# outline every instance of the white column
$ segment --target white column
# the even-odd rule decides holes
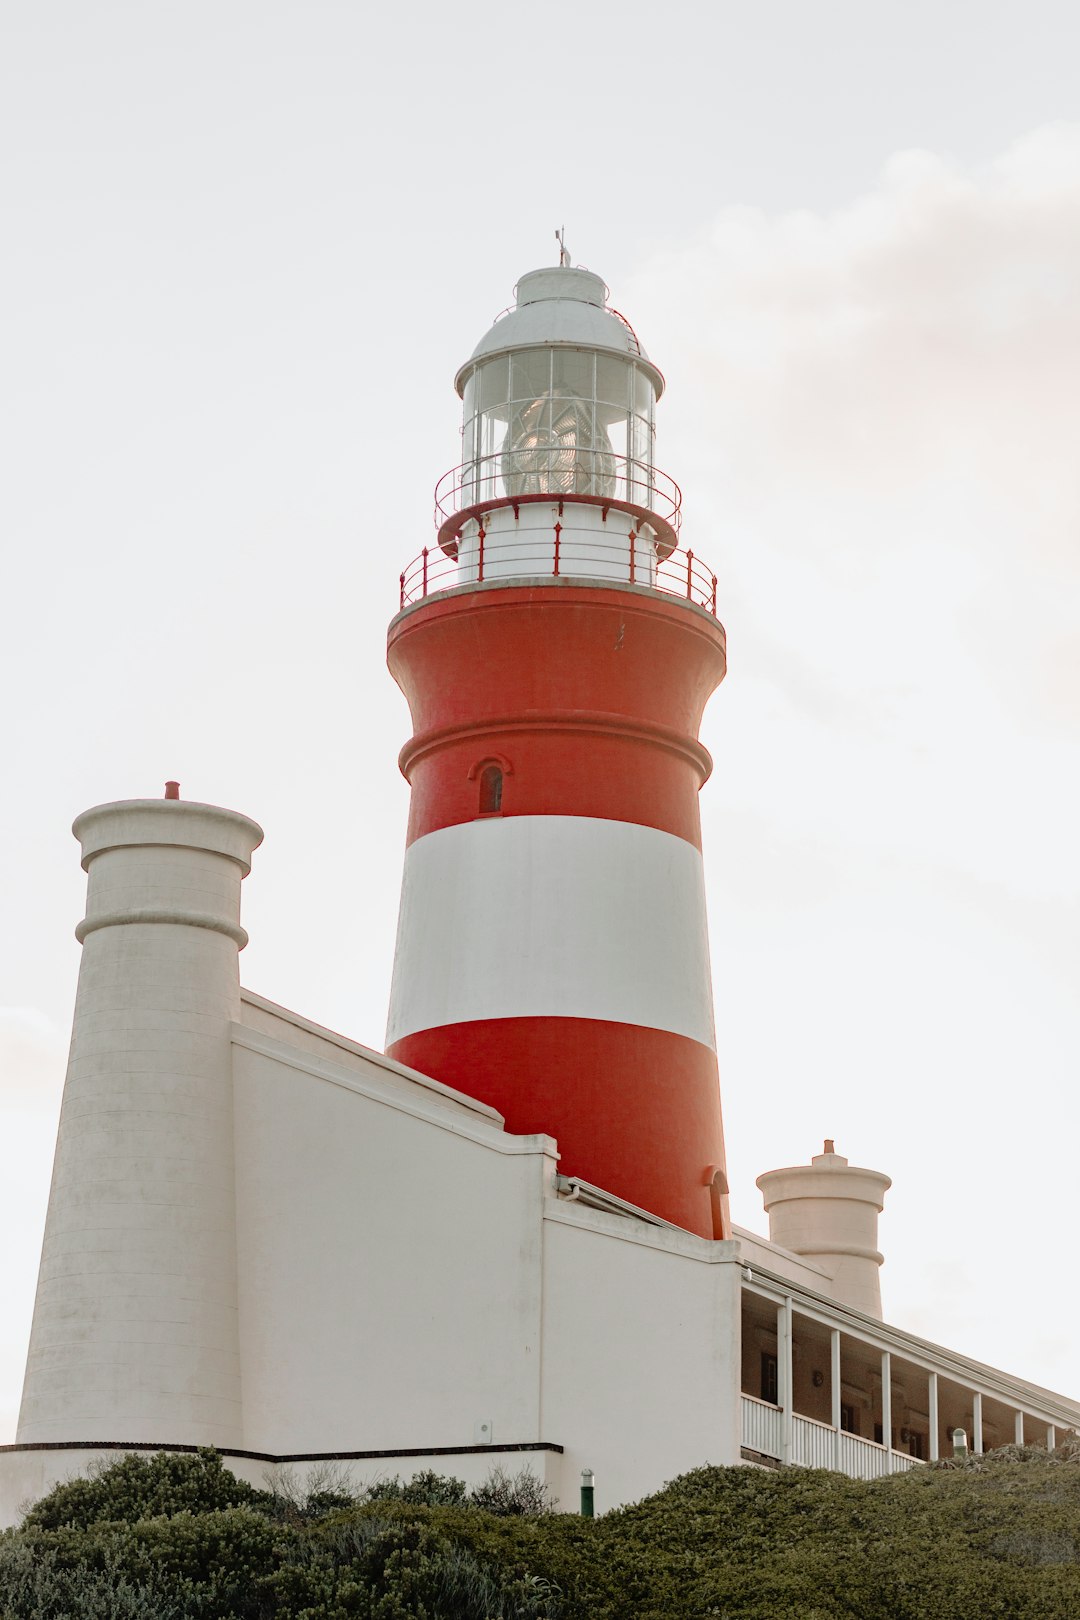
[[[892,1471],[892,1448],[891,1441],[892,1419],[891,1396],[891,1354],[884,1350],[881,1354],[881,1379],[882,1389],[881,1398],[883,1443],[887,1449],[887,1470]]]
[[[1018,1410],[1015,1415],[1014,1438],[1016,1446],[1023,1446],[1024,1442],[1024,1415],[1022,1410]]]
[[[778,1311],[778,1393],[782,1409],[781,1420],[781,1463],[790,1464],[792,1460],[793,1438],[793,1317],[791,1296],[786,1296]]]
[[[842,1394],[841,1363],[841,1344],[840,1331],[834,1327],[831,1331],[831,1421],[834,1429],[833,1444],[834,1470],[841,1471],[841,1416]]]
[[[976,1390],[973,1394],[973,1420],[972,1451],[976,1454],[981,1454],[983,1450],[982,1393]]]
[[[1050,1451],[1054,1450],[1056,1446],[1056,1428],[1053,1424],[1047,1426],[1047,1450]]]
[[[940,1430],[938,1376],[937,1372],[930,1372],[928,1380],[929,1436],[929,1461],[939,1461],[939,1436]]]
[[[237,1313],[231,1023],[239,1018],[240,885],[262,831],[245,817],[213,806],[165,799],[111,804],[87,811],[74,823],[88,876],[87,913],[75,932],[83,951],[18,1434],[19,1442],[133,1441],[243,1445]]]

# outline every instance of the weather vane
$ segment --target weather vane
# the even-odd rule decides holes
[[[565,225],[556,230],[555,235],[560,247],[560,257],[559,261],[560,267],[570,267],[570,256],[565,246]]]

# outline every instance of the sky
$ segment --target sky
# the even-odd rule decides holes
[[[702,730],[716,764],[702,806],[721,1072],[735,1221],[766,1231],[755,1176],[820,1152],[822,1142],[894,1177],[880,1229],[886,1319],[1011,1372],[1080,1398],[1080,1291],[1075,1287],[1080,861],[1080,395],[1080,20],[1073,4],[831,0],[598,5],[375,8],[325,0],[0,5],[0,528],[5,837],[0,841],[0,1278],[0,1444],[14,1434],[76,980],[85,882],[69,822],[92,803],[181,792],[252,814],[267,831],[244,891],[244,984],[376,1048],[383,1039],[408,797],[395,763],[409,717],[383,662],[400,569],[430,541],[434,481],[459,458],[454,374],[526,271],[555,261],[558,225],[574,260],[601,273],[669,383],[657,417],[657,460],[684,488],[684,540],[717,571],[730,668]]]

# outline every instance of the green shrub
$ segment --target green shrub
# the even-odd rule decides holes
[[[498,1562],[485,1559],[447,1533],[439,1514],[404,1503],[398,1512],[382,1503],[365,1506],[323,1525],[279,1570],[270,1583],[277,1606],[270,1612],[308,1620],[360,1616],[374,1620],[558,1620],[562,1613],[558,1588],[545,1578],[501,1567]]]
[[[32,1511],[21,1530],[0,1536],[0,1616],[27,1620],[337,1620],[788,1620],[1075,1620],[1080,1614],[1080,1447],[1071,1442],[1052,1454],[1015,1448],[866,1483],[803,1469],[699,1468],[651,1497],[593,1520],[552,1512],[537,1480],[495,1473],[470,1496],[462,1482],[427,1472],[408,1482],[385,1481],[356,1497],[341,1477],[315,1473],[302,1488],[285,1475],[273,1491],[257,1491],[232,1479],[212,1453],[123,1461],[55,1491]]]
[[[53,1548],[36,1543],[31,1537],[5,1537],[0,1540],[0,1612],[6,1620],[110,1620],[182,1620],[184,1610],[181,1601],[171,1592],[166,1578],[133,1581],[124,1570],[115,1548],[96,1568],[80,1561],[66,1567]]]
[[[193,1453],[160,1452],[146,1458],[134,1452],[110,1462],[93,1464],[86,1476],[59,1485],[37,1503],[26,1516],[25,1526],[53,1530],[65,1525],[80,1527],[111,1521],[131,1523],[139,1519],[182,1513],[201,1513],[266,1502],[268,1496],[238,1478],[223,1465],[220,1455],[209,1447]]]
[[[497,1466],[489,1474],[486,1480],[471,1493],[470,1499],[478,1508],[498,1516],[536,1516],[554,1511],[554,1504],[547,1486],[525,1466],[512,1476]]]
[[[465,1501],[467,1494],[465,1483],[457,1478],[440,1475],[432,1471],[422,1471],[405,1483],[397,1476],[375,1482],[365,1489],[364,1498],[370,1501],[393,1501],[432,1507],[455,1506]]]

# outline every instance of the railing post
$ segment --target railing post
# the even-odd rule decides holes
[[[881,1351],[881,1390],[882,1438],[886,1451],[886,1459],[885,1472],[892,1473],[892,1450],[891,1355],[890,1351]]]
[[[833,1466],[835,1471],[842,1472],[842,1444],[841,1439],[842,1403],[841,1343],[840,1329],[832,1328],[830,1344],[831,1358],[830,1381],[831,1407],[831,1419],[834,1432],[833,1437]]]
[[[482,583],[484,578],[484,551],[485,531],[481,522],[478,528],[478,583]]]
[[[632,529],[629,533],[630,550],[629,569],[629,582],[634,585],[635,581],[636,539],[636,532]]]
[[[560,522],[556,521],[554,528],[555,541],[554,548],[554,566],[553,571],[554,577],[559,577],[560,569],[560,552],[561,530],[562,526]]]
[[[711,575],[711,610],[714,617],[717,615],[717,576]]]
[[[428,548],[424,547],[422,553],[422,594],[425,599],[428,592]]]
[[[401,572],[399,581],[400,585],[400,607],[403,609],[405,605],[405,573]]]
[[[781,1463],[787,1465],[793,1461],[793,1312],[791,1296],[786,1296],[778,1309],[777,1337],[778,1341],[778,1392],[781,1408]]]
[[[686,597],[688,601],[692,599],[692,582],[693,552],[688,550],[687,557],[687,570]]]

